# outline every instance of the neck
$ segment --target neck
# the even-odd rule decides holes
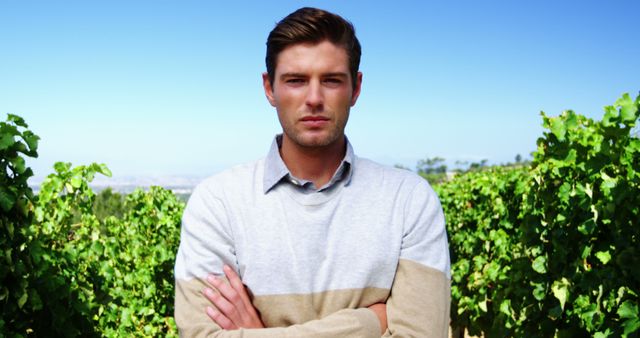
[[[344,136],[338,141],[326,146],[320,147],[303,147],[294,143],[283,134],[282,144],[280,150],[281,157],[289,170],[293,176],[313,182],[317,189],[328,183],[339,166],[345,155],[346,149],[346,141]]]

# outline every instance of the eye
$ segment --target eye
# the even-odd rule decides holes
[[[290,79],[286,79],[285,81],[287,84],[296,85],[302,84],[306,81],[304,79],[300,78],[288,78]]]
[[[341,85],[343,82],[344,81],[340,78],[328,77],[330,78],[326,78],[322,81],[327,85],[333,87],[335,87]]]

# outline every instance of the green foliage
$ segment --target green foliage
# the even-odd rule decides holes
[[[30,252],[30,236],[28,232],[28,228],[33,218],[33,203],[35,199],[32,192],[27,183],[28,178],[33,175],[31,169],[25,167],[25,162],[23,156],[33,157],[37,156],[38,137],[28,130],[28,126],[21,117],[9,114],[6,122],[0,122],[0,282],[0,311],[2,315],[0,319],[0,333],[3,335],[20,337],[25,335],[34,321],[31,314],[42,310],[42,304],[39,298],[39,294],[32,286],[39,281],[31,274],[38,265],[33,262]]]
[[[23,219],[28,217],[27,207],[33,195],[28,186],[27,181],[33,174],[30,168],[26,167],[24,158],[21,156],[37,157],[37,149],[39,138],[30,131],[26,129],[28,126],[23,119],[15,115],[9,114],[6,122],[0,122],[0,211],[6,216],[17,216]]]
[[[509,297],[505,297],[506,292],[529,292],[517,287],[522,278],[512,274],[512,268],[525,263],[524,249],[513,236],[518,225],[519,209],[526,187],[525,180],[527,173],[525,168],[492,167],[482,171],[472,171],[458,176],[451,181],[436,186],[442,205],[445,210],[450,241],[450,248],[452,264],[452,320],[455,326],[466,326],[471,334],[489,333],[495,336],[505,336],[509,328],[516,324],[513,315]]]
[[[8,212],[3,211],[0,244],[2,259],[0,304],[1,308],[0,335],[15,336],[177,336],[173,315],[173,267],[179,239],[179,225],[184,205],[171,192],[154,186],[147,193],[139,189],[126,197],[122,206],[120,195],[104,193],[97,197],[88,185],[97,173],[111,176],[108,168],[101,164],[73,167],[68,163],[55,163],[55,173],[48,176],[42,184],[39,195],[36,199],[25,182],[32,172],[20,164],[25,162],[16,159],[16,151],[32,156],[36,155],[37,137],[30,132],[18,129],[27,127],[21,119],[11,115],[8,122],[2,124],[2,164],[5,168],[2,188],[7,191],[6,206]],[[106,210],[121,211],[122,216],[104,216],[99,213]],[[5,129],[13,132],[12,144],[4,133]],[[21,146],[14,140],[20,136],[27,144]]]
[[[489,337],[518,336],[550,337],[597,336],[637,336],[640,325],[637,308],[640,285],[640,250],[638,222],[640,215],[640,140],[631,133],[639,118],[640,97],[633,100],[626,94],[613,105],[606,107],[602,121],[595,121],[568,110],[557,117],[548,117],[543,113],[543,125],[547,130],[540,139],[531,165],[467,173],[437,187],[447,217],[452,259],[452,318],[455,326],[466,326],[472,334],[482,333]]]
[[[57,172],[51,175],[43,182],[36,211],[40,232],[39,237],[48,239],[49,256],[51,260],[48,264],[56,266],[63,276],[70,276],[71,289],[79,291],[78,304],[82,317],[91,319],[96,331],[105,336],[136,336],[176,335],[173,319],[173,262],[179,239],[179,223],[184,205],[171,192],[155,186],[147,192],[137,190],[126,198],[125,204],[126,212],[122,218],[110,216],[101,221],[93,212],[95,195],[87,185],[97,172],[108,173],[106,167],[100,165],[80,166],[72,169],[69,164],[58,163],[55,167]],[[72,223],[75,211],[80,213],[80,223]]]
[[[548,271],[543,273],[545,287],[550,287],[552,292],[540,305],[541,312],[552,315],[537,318],[533,329],[553,325],[559,333],[577,326],[591,334],[623,336],[638,329],[638,317],[623,318],[619,313],[622,304],[638,303],[638,291],[640,287],[640,249],[638,220],[640,215],[640,141],[629,133],[637,123],[640,115],[640,96],[634,101],[627,93],[612,106],[607,106],[602,121],[594,121],[568,110],[556,118],[543,115],[543,126],[549,130],[538,141],[538,149],[534,154],[530,192],[522,209],[523,225],[522,241],[530,250],[529,258],[534,259],[543,255],[548,259]]]
[[[126,196],[122,194],[115,192],[109,187],[99,192],[96,196],[95,201],[93,207],[93,212],[99,220],[103,220],[109,216],[113,216],[117,218],[122,218],[126,214],[128,210],[125,206],[125,200]]]

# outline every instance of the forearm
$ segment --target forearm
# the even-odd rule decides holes
[[[177,281],[176,286],[176,292],[175,317],[181,337],[347,337],[380,337],[380,325],[376,316],[372,311],[366,308],[356,309],[346,309],[338,311],[323,318],[285,327],[278,327],[259,329],[222,330],[218,325],[207,316],[204,310],[210,304],[200,291],[206,286],[201,280],[193,280],[189,282]]]
[[[222,337],[226,338],[245,337],[317,337],[380,337],[380,330],[378,320],[373,312],[365,308],[360,309],[345,309],[337,312],[324,318],[310,321],[306,323],[294,325],[287,327],[282,327],[258,329],[243,329],[228,331],[217,331],[211,337]]]
[[[450,296],[450,281],[443,272],[409,260],[400,260],[391,294],[387,302],[388,330],[383,337],[447,337],[449,326]]]

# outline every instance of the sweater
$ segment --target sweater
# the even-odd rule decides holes
[[[387,167],[353,155],[349,144],[349,175],[329,188],[311,193],[285,181],[272,185],[267,184],[273,177],[269,158],[277,155],[277,146],[273,146],[267,158],[232,168],[206,179],[196,187],[184,212],[181,233],[181,240],[175,264],[175,318],[182,337],[381,337],[377,316],[365,307],[380,302],[387,302],[388,329],[384,336],[414,337],[446,337],[449,323],[450,281],[450,266],[443,212],[436,194],[426,180],[407,170]],[[205,306],[214,306],[201,294],[208,274],[224,275],[221,269],[225,263],[235,269],[246,286],[266,328],[258,329],[221,330],[205,313]]]

